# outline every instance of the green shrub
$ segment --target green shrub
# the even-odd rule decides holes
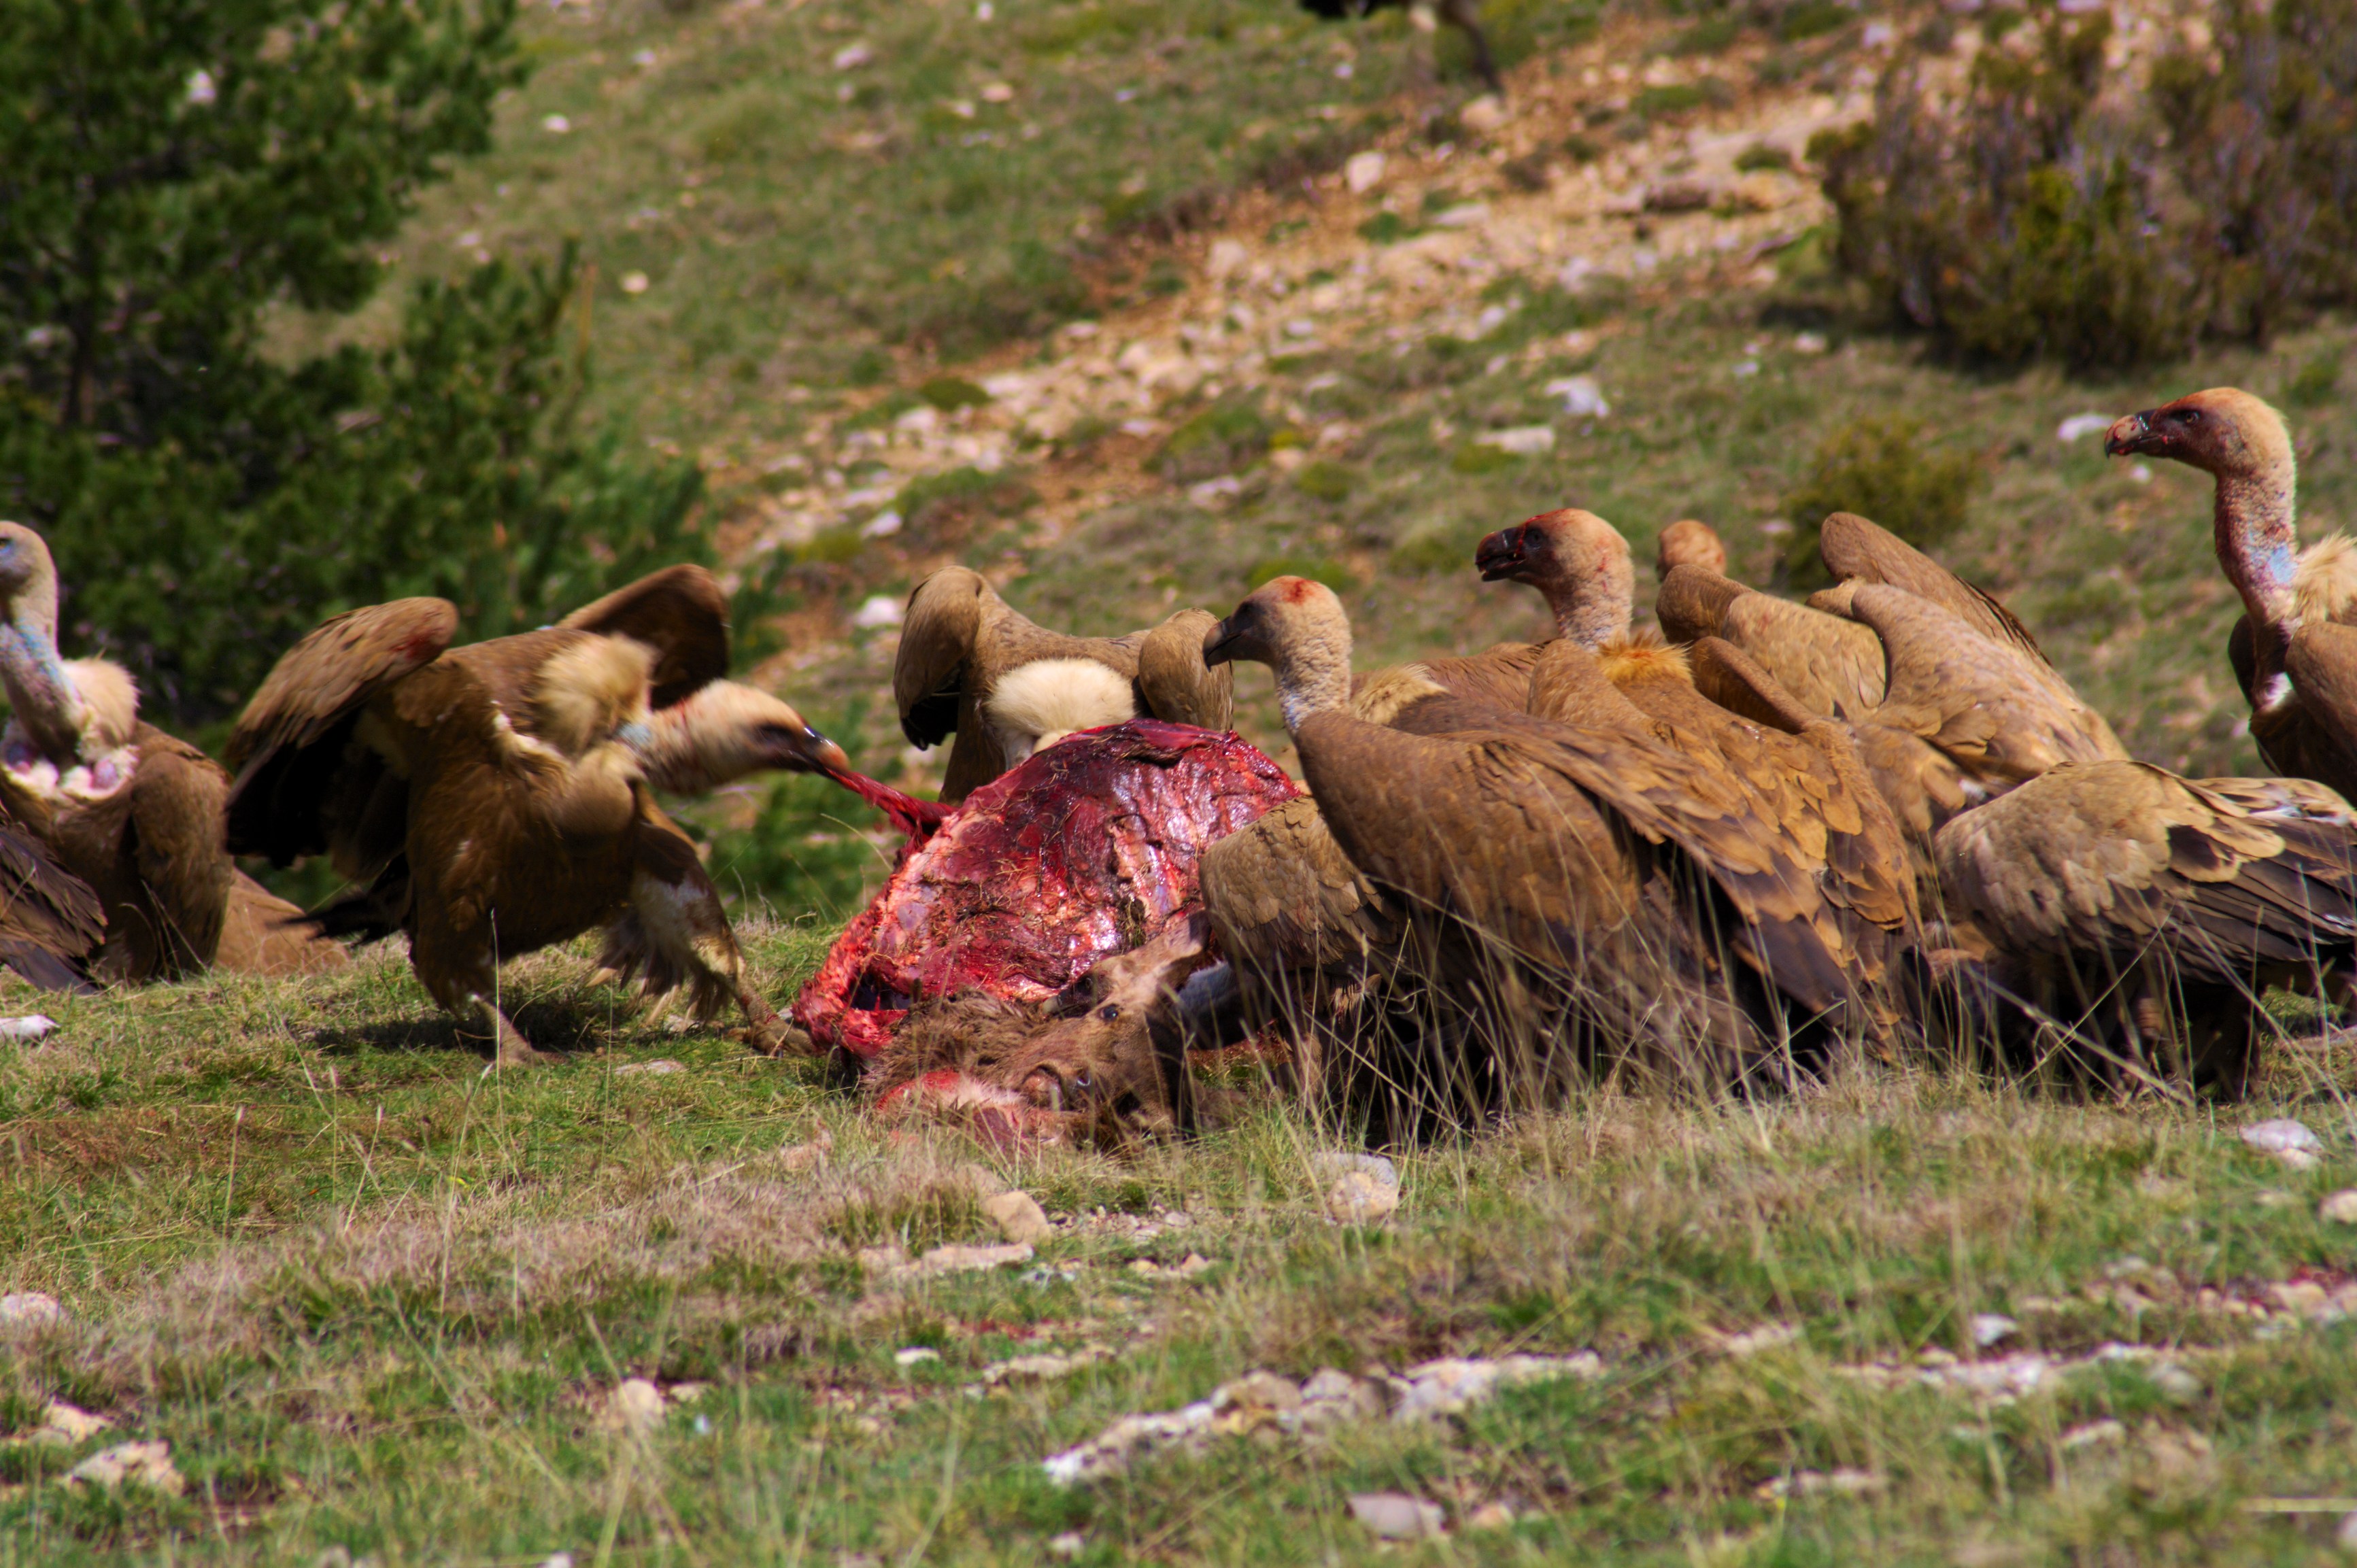
[[[1730,47],[1740,38],[1743,28],[1742,19],[1735,16],[1725,15],[1698,21],[1680,34],[1671,43],[1665,52],[1674,56],[1685,57],[1717,53]]]
[[[1338,564],[1320,556],[1284,553],[1261,558],[1252,563],[1246,573],[1247,592],[1280,576],[1298,576],[1320,583],[1340,593],[1349,593],[1355,585],[1354,578]]]
[[[1158,472],[1175,483],[1189,483],[1235,472],[1258,460],[1267,450],[1275,429],[1249,397],[1233,397],[1215,403],[1181,424],[1166,439],[1154,462]]]
[[[1445,529],[1429,529],[1412,533],[1393,550],[1387,562],[1391,570],[1403,575],[1429,575],[1464,572],[1471,562],[1472,547]]]
[[[1297,489],[1315,499],[1329,502],[1339,502],[1347,498],[1356,485],[1355,472],[1345,465],[1328,459],[1317,459],[1307,464],[1293,476],[1293,484]]]
[[[1562,144],[1563,152],[1577,163],[1584,166],[1595,162],[1601,157],[1606,150],[1602,145],[1583,134],[1574,133],[1566,137]]]
[[[1937,543],[1962,526],[1971,497],[1986,478],[1975,454],[1928,450],[1921,423],[1903,415],[1859,417],[1834,429],[1818,445],[1801,480],[1783,498],[1782,508],[1797,527],[1787,558],[1788,581],[1796,586],[1819,585],[1828,580],[1817,554],[1817,534],[1825,517],[1838,510],[1866,516],[1910,543],[1923,547]]]
[[[1795,42],[1823,36],[1836,31],[1855,19],[1857,13],[1838,0],[1805,0],[1801,4],[1784,12],[1777,25],[1778,37],[1788,42]]]
[[[974,381],[945,373],[930,378],[918,388],[918,396],[926,403],[942,412],[951,412],[959,408],[985,406],[992,401],[988,392]]]
[[[1756,144],[1737,156],[1734,166],[1740,173],[1766,170],[1789,170],[1793,166],[1791,157],[1783,149],[1766,144]]]
[[[938,536],[986,518],[1017,517],[1039,500],[1036,492],[1020,474],[1007,469],[991,473],[966,466],[911,479],[893,503],[910,532]]]
[[[1375,244],[1392,244],[1410,237],[1417,231],[1416,228],[1399,214],[1385,209],[1372,215],[1359,225],[1357,231],[1361,238]]]
[[[2287,313],[2357,298],[2357,16],[2339,0],[2228,0],[2214,16],[2220,70],[2183,47],[2156,62],[2148,95],[2104,97],[2111,18],[2102,11],[2073,22],[2044,5],[2027,17],[2032,47],[1988,47],[1978,55],[1959,103],[1935,107],[1912,59],[1902,58],[1884,75],[1873,122],[1821,137],[1811,146],[1842,223],[1836,260],[1890,309],[1967,356],[2007,361],[2050,355],[2075,367],[2124,366],[2184,352],[2205,336],[2264,338]],[[1995,38],[2006,30],[1993,16],[1983,27]]]
[[[1710,100],[1704,89],[1694,84],[1677,83],[1669,85],[1643,88],[1631,101],[1631,112],[1641,118],[1653,119],[1685,113],[1705,106]]]

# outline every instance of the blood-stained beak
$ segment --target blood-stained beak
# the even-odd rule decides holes
[[[1483,538],[1476,547],[1475,563],[1482,582],[1511,580],[1526,564],[1525,528],[1518,525],[1493,532]]]
[[[2106,434],[2104,450],[2106,456],[2149,455],[2165,455],[2169,441],[2167,434],[2155,426],[2154,415],[2159,411],[2147,410],[2123,416],[2113,424]]]
[[[759,735],[768,767],[780,769],[833,774],[850,770],[849,759],[841,746],[804,723],[772,722],[762,725]]]

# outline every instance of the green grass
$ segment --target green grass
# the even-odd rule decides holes
[[[210,983],[62,1004],[51,1044],[1,1049],[0,1288],[55,1292],[72,1321],[13,1341],[0,1381],[1,1563],[209,1562],[310,1564],[332,1546],[387,1564],[575,1561],[1028,1563],[1075,1530],[1090,1561],[1391,1562],[1347,1516],[1351,1492],[1409,1489],[1464,1515],[1510,1498],[1521,1521],[1407,1552],[1405,1561],[1944,1562],[1962,1541],[1995,1560],[2292,1561],[2323,1550],[2338,1517],[2258,1512],[2251,1504],[2357,1491],[2357,1322],[2283,1318],[2269,1287],[2299,1275],[2336,1289],[2357,1265],[2357,1231],[2316,1218],[2319,1198],[2357,1179],[2347,1043],[2277,1047],[2261,1103],[2245,1111],[2068,1105],[1938,1076],[1851,1074],[1794,1101],[1690,1107],[1595,1092],[1473,1141],[1403,1155],[1406,1206],[1383,1228],[1335,1229],[1306,1156],[1328,1136],[1267,1099],[1201,1141],[1116,1160],[1066,1150],[998,1155],[945,1127],[883,1126],[824,1086],[818,1063],[761,1061],[716,1033],[673,1034],[591,983],[581,953],[511,965],[508,999],[527,1028],[577,1053],[563,1067],[486,1078],[388,952],[330,983]],[[1239,1436],[1064,1490],[1038,1464],[1129,1412],[1173,1409],[1248,1369],[1398,1369],[1435,1356],[1579,1351],[1602,1357],[1601,1380],[1529,1388],[1437,1426],[1356,1423],[1318,1441]],[[1018,1183],[1067,1220],[1031,1269],[899,1281],[861,1250],[993,1240],[978,1197]],[[134,1437],[168,1442],[186,1496],[85,1496],[59,1478],[84,1452]],[[2006,1402],[1914,1384],[1903,1368],[2033,1349],[2073,1367]],[[622,1378],[706,1385],[642,1441],[609,1430],[600,1413]],[[2233,1123],[2285,1110],[2327,1138],[2324,1166],[2295,1174],[2239,1143]],[[1080,1372],[976,1398],[963,1391],[995,1360],[1092,1345],[1113,1353]],[[781,999],[815,961],[824,932],[763,928],[750,940],[764,987]],[[53,1398],[112,1416],[114,1430],[70,1447],[20,1442]],[[1984,1351],[1968,1326],[1983,1312],[2015,1317],[2018,1337]],[[1738,1358],[1726,1337],[1781,1323],[1790,1341]],[[1136,1272],[1193,1253],[1214,1266],[1184,1281]],[[2153,1348],[2147,1359],[2079,1363],[2112,1341]],[[1857,1496],[1807,1488],[1837,1471],[1872,1477]],[[615,1069],[662,1056],[685,1070],[633,1077]],[[921,1344],[941,1359],[904,1369],[892,1352]],[[2064,1440],[2110,1420],[2116,1442]]]

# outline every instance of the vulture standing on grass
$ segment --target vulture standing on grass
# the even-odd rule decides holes
[[[2252,710],[2251,734],[2269,764],[2286,774],[2320,781],[2344,795],[2357,794],[2357,552],[2338,534],[2303,553],[2298,551],[2296,519],[2297,459],[2288,430],[2277,412],[2249,392],[2224,388],[2205,390],[2117,421],[2106,436],[2107,454],[2169,458],[2209,472],[2214,477],[2213,546],[2222,567],[2243,599],[2246,612],[2231,637],[2229,654]]]
[[[1609,705],[1597,674],[1642,715],[1654,736],[1720,777],[1745,797],[1757,832],[1774,842],[1789,875],[1806,881],[1824,896],[1814,917],[1828,949],[1843,955],[1845,969],[1871,984],[1882,982],[1890,943],[1910,934],[1917,914],[1905,837],[1840,725],[1807,713],[1754,662],[1725,642],[1707,638],[1692,651],[1665,648],[1652,633],[1631,639],[1633,566],[1625,539],[1605,519],[1579,509],[1561,509],[1490,535],[1476,548],[1476,563],[1485,581],[1520,581],[1540,589],[1563,636],[1538,657],[1528,695],[1532,713],[1570,725],[1594,724]],[[1840,999],[1803,993],[1795,999],[1822,1009]]]
[[[1363,689],[1352,711],[1349,621],[1330,590],[1299,578],[1279,578],[1248,596],[1205,642],[1208,660],[1255,659],[1275,669],[1280,703],[1322,822],[1350,864],[1407,918],[1415,950],[1403,961],[1411,972],[1481,982],[1486,997],[1466,1009],[1470,1028],[1541,1028],[1540,992],[1573,1026],[1615,1050],[1634,1047],[1674,1070],[1719,1078],[1760,1065],[1782,1026],[1761,984],[1828,1008],[1846,1000],[1860,979],[1810,875],[1752,817],[1747,799],[1711,769],[1657,741],[1640,714],[1598,676],[1597,711],[1619,707],[1619,723],[1567,725],[1456,697],[1407,669]],[[1214,908],[1222,928],[1252,923]],[[1326,897],[1348,907],[1351,897],[1329,885]],[[1343,933],[1357,913],[1341,907]],[[1371,690],[1384,699],[1369,717]]]
[[[979,573],[952,565],[925,577],[909,595],[894,665],[894,693],[902,731],[912,745],[927,749],[956,733],[940,799],[952,803],[1069,733],[1146,716],[1216,730],[1228,730],[1232,719],[1232,672],[1203,665],[1202,636],[1214,618],[1202,610],[1183,610],[1153,628],[1115,639],[1078,638],[1046,630],[1011,608]]]
[[[697,1016],[710,1019],[733,1000],[744,1012],[754,1044],[775,1050],[784,1038],[776,1015],[747,983],[736,940],[691,843],[656,807],[650,788],[694,793],[762,768],[846,772],[845,755],[780,700],[722,679],[728,659],[725,596],[703,568],[683,565],[657,573],[576,612],[555,627],[451,649],[457,612],[447,600],[416,597],[351,611],[324,623],[282,657],[237,723],[228,754],[240,771],[226,807],[230,846],[284,864],[322,852],[358,889],[309,917],[321,933],[368,940],[406,931],[414,972],[436,1001],[511,1064],[541,1059],[495,1004],[498,963],[598,927],[607,933],[601,963],[657,996],[685,984]]]
[[[2185,779],[2140,762],[2066,764],[1952,822],[1938,833],[1938,858],[1948,897],[1995,944],[1986,977],[2006,1002],[2000,1024],[2061,1024],[2067,1065],[2115,1089],[2156,1083],[2241,1094],[2261,1026],[2257,1000],[2272,983],[2312,992],[2347,963],[2357,938],[2357,815],[2332,791],[2301,779]],[[2017,1058],[2040,1043],[2011,1040]]]
[[[62,660],[56,640],[59,585],[51,553],[38,533],[19,524],[0,522],[0,674],[14,713],[0,743],[0,799],[8,815],[47,843],[56,860],[96,892],[106,915],[104,942],[90,968],[102,980],[131,983],[180,978],[217,964],[239,972],[306,973],[339,967],[346,961],[339,946],[281,929],[301,912],[237,872],[224,847],[221,816],[229,779],[200,750],[138,719],[138,692],[128,671],[105,660]]]

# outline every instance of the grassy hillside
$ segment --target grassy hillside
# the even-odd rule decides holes
[[[991,1149],[948,1127],[880,1122],[796,1062],[647,1016],[571,950],[510,966],[502,1002],[565,1066],[487,1079],[393,953],[307,985],[220,981],[65,1003],[5,990],[0,1012],[50,1008],[63,1027],[45,1045],[0,1042],[0,1292],[53,1294],[65,1317],[0,1325],[0,1563],[663,1563],[1553,1562],[1718,1563],[2328,1561],[2352,1502],[2357,1229],[2319,1210],[2357,1176],[2345,1034],[2275,1043],[2251,1106],[2072,1105],[1915,1071],[1859,1071],[1778,1103],[1698,1107],[1600,1091],[1480,1138],[1400,1155],[1405,1204],[1386,1224],[1336,1223],[1315,1156],[1340,1140],[1269,1095],[1200,1143],[1107,1155]],[[587,314],[606,412],[704,460],[729,555],[780,607],[746,635],[760,679],[791,695],[875,772],[921,784],[940,761],[903,751],[887,701],[891,600],[939,563],[970,560],[1047,623],[1115,630],[1296,569],[1342,586],[1369,664],[1534,630],[1535,600],[1470,578],[1481,532],[1567,501],[1615,518],[1646,560],[1663,522],[1704,516],[1761,583],[1789,549],[1787,499],[1820,444],[1860,417],[1903,413],[1984,476],[1943,556],[2006,596],[2141,753],[2196,771],[2255,765],[2221,649],[2234,607],[2208,556],[2205,483],[2164,465],[2141,477],[2056,425],[2233,381],[2292,407],[2312,532],[2357,511],[2341,321],[2109,382],[1944,366],[1861,315],[1822,267],[1824,205],[1793,163],[1813,130],[1857,113],[1897,31],[1846,7],[1796,5],[1777,30],[1493,2],[1513,86],[1507,118],[1470,106],[1460,62],[1399,21],[1320,28],[1276,0],[993,2],[617,4],[532,11],[537,78],[504,109],[500,150],[437,196],[391,256],[404,275],[580,234],[598,271]],[[716,875],[790,916],[748,941],[765,993],[789,997],[878,861],[846,797],[802,782],[736,793],[707,810]],[[1245,1374],[1397,1376],[1436,1357],[1585,1354],[1595,1361],[1431,1424],[1361,1415],[1304,1436]],[[1128,1413],[1170,1412],[1227,1388],[1212,1441],[1068,1487],[1040,1466]],[[999,1240],[981,1201],[1019,1184],[1056,1223],[1031,1258],[963,1273],[909,1269],[931,1248]],[[166,1489],[70,1484],[71,1467],[125,1441],[168,1444]],[[1352,1517],[1351,1497],[1379,1491],[1432,1504],[1445,1537],[1389,1546]],[[2295,1170],[2237,1134],[2279,1114],[2319,1133],[2320,1163]],[[1282,751],[1265,672],[1244,671],[1243,727]],[[290,349],[331,328],[283,320]]]

